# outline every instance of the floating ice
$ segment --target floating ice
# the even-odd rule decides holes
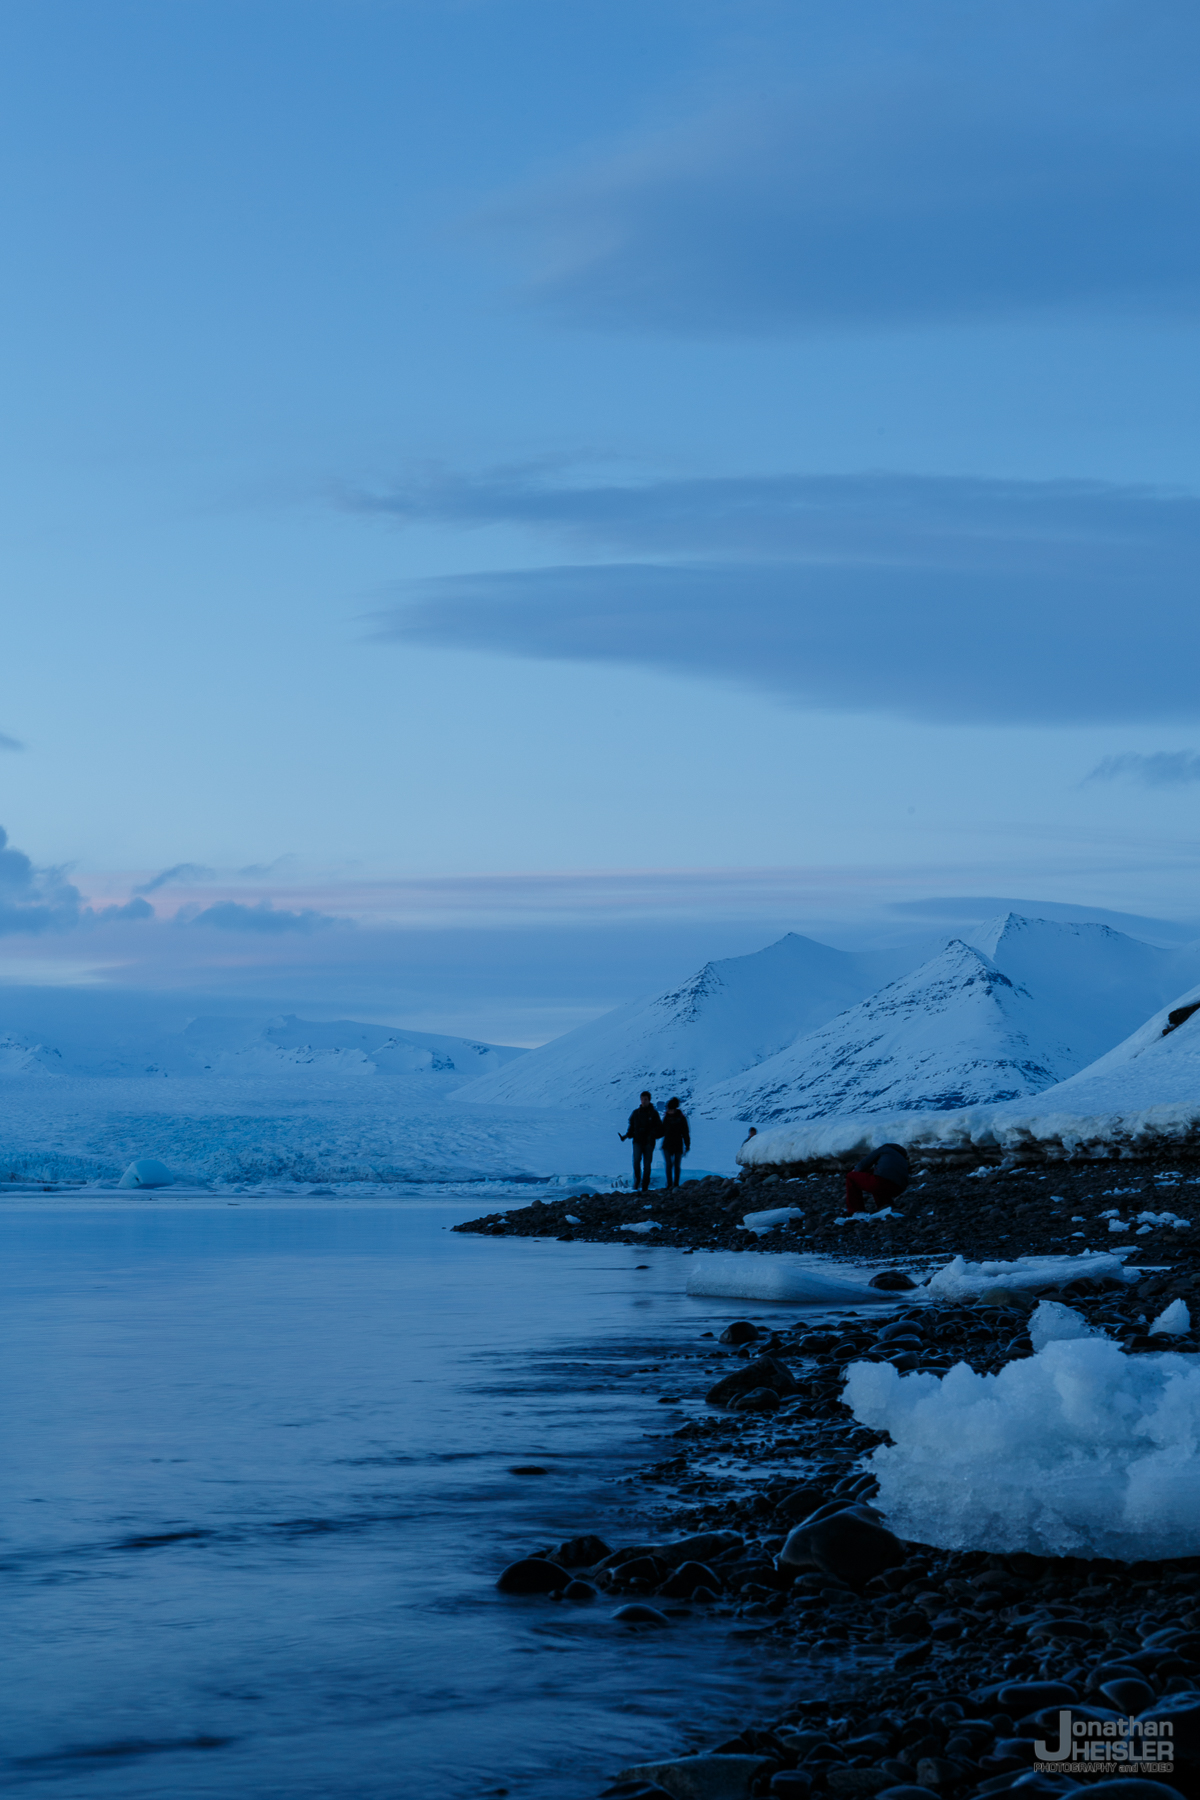
[[[877,1504],[898,1536],[944,1547],[1137,1560],[1200,1555],[1200,1515],[1194,1501],[1200,1477],[1200,1356],[1169,1352],[1127,1355],[1111,1340],[1078,1337],[1046,1341],[1034,1356],[1010,1362],[995,1375],[980,1375],[961,1363],[942,1377],[926,1372],[901,1375],[888,1363],[855,1363],[849,1369],[843,1397],[861,1423],[889,1432],[893,1443],[876,1451],[868,1463],[880,1482]]]
[[[1186,1304],[1181,1298],[1177,1298],[1154,1320],[1149,1329],[1151,1335],[1183,1335],[1191,1330],[1190,1312]]]
[[[647,1232],[661,1228],[657,1221],[648,1220],[623,1225],[621,1229],[636,1233]]]
[[[863,1277],[839,1265],[819,1267],[799,1256],[741,1252],[737,1253],[697,1255],[689,1272],[686,1291],[691,1296],[815,1304],[893,1302],[896,1295],[868,1287]]]
[[[953,1298],[986,1293],[990,1288],[1023,1289],[1061,1285],[1083,1277],[1091,1279],[1125,1279],[1122,1258],[1130,1252],[1106,1253],[1088,1251],[1073,1257],[1031,1256],[1009,1261],[969,1262],[959,1256],[933,1275],[926,1286],[926,1294]]]
[[[162,1162],[152,1158],[142,1158],[131,1163],[117,1184],[121,1188],[153,1188],[174,1185],[176,1181],[175,1175]]]

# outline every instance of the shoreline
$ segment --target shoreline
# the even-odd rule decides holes
[[[685,1735],[711,1766],[672,1759],[595,1773],[614,1800],[716,1800],[774,1794],[780,1800],[904,1791],[903,1800],[990,1800],[1034,1769],[1034,1740],[1056,1741],[1058,1712],[1109,1721],[1122,1713],[1171,1712],[1179,1744],[1173,1775],[1148,1768],[1126,1772],[1154,1785],[1148,1792],[1200,1794],[1200,1556],[1130,1561],[1071,1555],[942,1548],[894,1539],[886,1567],[872,1514],[847,1510],[865,1504],[876,1490],[861,1458],[892,1440],[858,1421],[840,1398],[847,1363],[883,1359],[942,1375],[956,1361],[988,1374],[1033,1354],[1026,1327],[1038,1299],[1052,1298],[1118,1339],[1129,1355],[1156,1350],[1200,1351],[1200,1330],[1165,1341],[1147,1336],[1147,1323],[1177,1297],[1200,1326],[1200,1249],[1195,1226],[1110,1233],[1099,1213],[1113,1207],[1200,1216],[1200,1185],[1166,1168],[1139,1172],[1134,1193],[1113,1197],[1102,1191],[1135,1188],[1129,1164],[1053,1170],[1056,1210],[1087,1205],[1085,1237],[1065,1242],[1027,1170],[950,1182],[939,1173],[937,1213],[840,1228],[807,1217],[829,1203],[830,1179],[701,1183],[664,1205],[665,1195],[610,1194],[518,1209],[454,1228],[494,1234],[673,1244],[690,1250],[807,1251],[900,1267],[936,1253],[975,1259],[1133,1247],[1126,1266],[1146,1268],[1133,1283],[1082,1279],[1025,1293],[922,1299],[869,1308],[846,1301],[819,1308],[755,1304],[756,1317],[771,1316],[775,1328],[737,1320],[717,1339],[665,1357],[659,1379],[661,1404],[687,1397],[708,1399],[704,1415],[690,1419],[659,1441],[660,1455],[633,1476],[655,1524],[645,1543],[609,1546],[580,1519],[578,1538],[530,1552],[543,1569],[534,1603],[612,1604],[629,1631],[684,1630],[694,1614],[725,1616],[738,1637],[754,1636],[774,1661],[796,1664],[796,1699],[777,1714],[751,1718],[737,1736],[712,1744],[699,1720]],[[761,1236],[737,1228],[744,1213],[790,1203],[804,1189],[802,1225]],[[1019,1794],[1079,1791],[1048,1769]],[[920,1342],[895,1356],[878,1334],[899,1324]],[[1072,1781],[1123,1773],[1121,1765],[1069,1764]],[[661,1229],[644,1235],[627,1231],[649,1202]]]

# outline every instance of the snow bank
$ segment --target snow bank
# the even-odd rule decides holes
[[[952,1299],[982,1295],[997,1289],[1033,1289],[1065,1284],[1082,1277],[1093,1279],[1126,1279],[1122,1258],[1130,1252],[1085,1252],[1078,1256],[1030,1256],[1011,1261],[969,1262],[959,1255],[931,1277],[924,1290],[927,1296]]]
[[[877,1503],[899,1536],[944,1547],[1135,1560],[1200,1555],[1200,1515],[1194,1501],[1200,1478],[1200,1356],[1167,1352],[1127,1355],[1114,1343],[1098,1337],[1055,1337],[1030,1357],[1009,1363],[995,1375],[980,1375],[961,1363],[942,1377],[926,1372],[901,1375],[888,1363],[856,1363],[849,1369],[843,1397],[861,1423],[889,1433],[894,1443],[875,1452],[867,1463],[880,1482]]]
[[[689,1296],[785,1302],[802,1304],[895,1303],[895,1294],[870,1288],[862,1276],[836,1265],[817,1266],[800,1256],[751,1253],[695,1255],[688,1277],[686,1291]]]

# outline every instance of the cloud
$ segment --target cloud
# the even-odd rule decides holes
[[[216,872],[204,866],[192,863],[180,863],[162,871],[150,880],[135,887],[134,894],[146,895],[157,891],[168,884],[177,881],[203,881],[213,879]]]
[[[36,868],[28,856],[10,846],[6,832],[0,827],[0,935],[37,934],[71,929],[79,924],[83,911],[83,897],[75,886],[66,881],[61,870]]]
[[[677,480],[636,485],[551,483],[516,471],[469,479],[427,479],[356,503],[404,521],[432,517],[470,524],[522,521],[575,552],[575,560],[555,566],[446,577],[406,584],[403,603],[379,618],[379,634],[395,641],[547,659],[609,662],[736,683],[809,708],[878,713],[930,722],[1069,724],[1200,718],[1200,612],[1194,600],[1194,571],[1200,555],[1200,498],[1097,482],[1031,482],[878,474]]]
[[[1146,786],[1156,787],[1179,786],[1200,781],[1200,754],[1187,750],[1169,753],[1161,752],[1148,754],[1128,753],[1107,757],[1085,778],[1087,782],[1127,778]]]
[[[26,747],[24,743],[4,733],[0,733],[0,751],[19,752],[24,751]]]
[[[288,932],[308,933],[345,922],[311,909],[292,911],[275,908],[271,902],[265,900],[253,905],[232,901],[220,902],[200,912],[177,915],[191,926],[208,926],[227,931],[278,934]]]
[[[87,909],[87,918],[94,923],[113,923],[123,921],[141,921],[155,917],[155,908],[142,898],[135,898],[124,904],[114,904],[98,909]]]
[[[1193,106],[1199,47],[1196,19],[1180,0],[1161,0],[1153,21],[1123,0],[975,8],[933,2],[904,12],[899,39],[892,8],[860,0],[831,19],[810,8],[776,40],[774,66],[727,78],[720,99],[603,153],[569,177],[494,205],[485,225],[523,266],[523,297],[572,325],[676,334],[766,334],[1100,310],[1195,315],[1200,297],[1200,120]]]

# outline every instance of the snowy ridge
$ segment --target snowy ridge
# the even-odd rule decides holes
[[[459,1096],[474,1103],[611,1109],[617,1115],[635,1105],[641,1089],[649,1089],[659,1103],[676,1094],[688,1108],[699,1091],[765,1061],[794,1039],[870,993],[908,964],[907,952],[847,953],[791,933],[757,953],[708,963],[680,987],[646,1000],[634,1001],[526,1055],[519,1065],[482,1078]]]
[[[58,1049],[10,1036],[0,1039],[0,1079],[39,1072],[77,1077],[277,1076],[281,1078],[359,1081],[388,1076],[422,1093],[449,1093],[489,1071],[528,1054],[523,1049],[351,1021],[308,1021],[291,1014],[265,1019],[199,1017],[177,1032],[131,1035],[131,1041],[111,1037],[101,1044],[67,1041]]]
[[[706,1117],[734,1116],[748,1123],[820,1118],[832,1114],[956,1110],[971,1104],[1011,1100],[1053,1085],[1073,1068],[1071,1047],[1058,1035],[1056,1017],[977,949],[955,939],[940,954],[743,1076],[711,1087],[702,1095],[696,1111]]]
[[[1172,1030],[1169,1014],[1200,1002],[1200,983],[1183,994],[1096,1062],[1023,1103],[974,1107],[936,1116],[895,1113],[886,1116],[829,1118],[758,1135],[738,1153],[745,1166],[851,1160],[886,1138],[904,1144],[912,1154],[930,1158],[1023,1156],[1056,1160],[1075,1156],[1124,1154],[1137,1155],[1200,1145],[1200,1008]]]

